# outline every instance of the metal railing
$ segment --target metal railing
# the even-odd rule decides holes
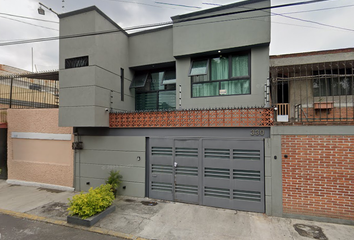
[[[293,123],[300,122],[341,122],[354,123],[354,60],[352,61],[332,62],[287,66],[271,67],[271,87],[272,105],[277,107],[278,111],[277,115],[288,115],[288,121]]]
[[[32,79],[18,75],[10,75],[6,76],[0,76],[0,108],[58,108],[59,104],[59,81],[55,80],[39,79]]]

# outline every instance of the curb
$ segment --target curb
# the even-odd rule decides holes
[[[35,215],[8,210],[2,209],[0,207],[0,213],[8,215],[19,218],[23,218],[32,220],[37,221],[63,226],[92,232],[100,234],[108,235],[116,237],[118,237],[130,240],[147,240],[149,239],[142,238],[129,234],[118,232],[112,230],[104,229],[96,227],[86,227],[69,224],[65,221],[48,218]]]

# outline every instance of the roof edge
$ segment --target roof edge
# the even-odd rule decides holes
[[[246,5],[260,2],[269,1],[271,0],[246,0],[244,1],[238,2],[220,6],[207,9],[193,12],[185,14],[173,16],[171,18],[173,21],[182,19],[196,16],[204,14],[209,13],[215,12],[231,8]]]
[[[314,51],[306,52],[294,53],[278,55],[271,55],[270,58],[271,59],[287,58],[298,57],[302,57],[318,55],[331,54],[345,53],[354,52],[354,48],[343,48],[339,49],[326,50]]]
[[[115,22],[102,11],[97,7],[94,5],[89,7],[77,10],[72,11],[67,13],[60,14],[58,15],[59,19],[61,19],[67,17],[73,16],[79,14],[88,12],[92,11],[96,11],[97,12],[103,17],[117,28],[123,32],[126,36],[129,36],[128,33]]]

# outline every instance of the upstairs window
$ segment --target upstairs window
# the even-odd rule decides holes
[[[250,57],[248,52],[243,54],[234,54],[227,56],[221,56],[207,59],[193,60],[191,66],[189,76],[191,76],[192,90],[192,97],[205,97],[212,96],[231,95],[250,94]]]
[[[313,75],[318,76],[313,82],[313,91],[314,97],[338,96],[349,95],[354,95],[354,86],[352,78],[353,73],[351,69],[332,69],[330,70],[324,70],[314,71]]]
[[[82,56],[84,57],[79,57],[75,58],[65,59],[65,69],[73,68],[84,67],[89,65],[89,60],[88,56]]]
[[[154,71],[140,72],[136,72],[130,87],[135,89],[135,109],[139,111],[140,110],[159,110],[176,109],[176,73],[174,69],[167,69],[169,70]]]

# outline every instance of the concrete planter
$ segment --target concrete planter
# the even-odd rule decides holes
[[[84,226],[89,227],[93,226],[95,224],[106,216],[114,211],[116,207],[112,205],[111,206],[107,208],[103,211],[102,212],[90,217],[86,219],[81,219],[80,217],[76,216],[67,216],[67,223]]]

